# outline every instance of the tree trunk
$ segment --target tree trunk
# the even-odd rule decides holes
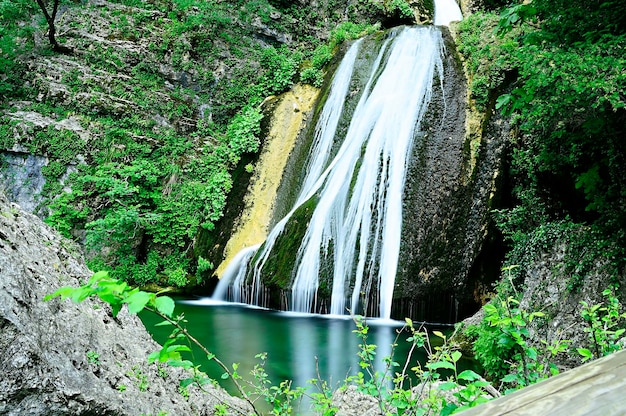
[[[60,45],[56,39],[56,30],[55,21],[57,13],[60,0],[54,0],[52,13],[49,13],[47,9],[47,2],[44,0],[36,0],[46,19],[48,26],[48,38],[51,45],[54,51],[66,54],[70,54],[74,51],[70,48],[62,45]]]

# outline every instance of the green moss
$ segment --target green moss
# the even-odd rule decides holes
[[[313,197],[302,205],[296,210],[280,236],[276,240],[274,247],[262,271],[262,281],[269,286],[277,286],[282,289],[290,288],[293,277],[293,271],[300,245],[303,237],[309,224],[311,215],[318,201],[317,198]]]

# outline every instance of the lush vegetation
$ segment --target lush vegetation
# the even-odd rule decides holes
[[[537,335],[531,337],[531,332],[549,323],[549,317],[541,311],[529,311],[520,301],[522,294],[515,291],[510,279],[500,285],[497,296],[484,307],[484,318],[479,324],[470,326],[464,330],[472,341],[474,354],[484,371],[484,376],[506,393],[532,384],[558,374],[560,370],[557,364],[563,356],[578,357],[580,362],[597,359],[623,349],[622,337],[626,329],[626,316],[621,303],[616,296],[614,287],[602,291],[603,301],[594,305],[581,300],[580,319],[585,324],[580,326],[584,335],[578,344],[567,338],[538,339]],[[512,266],[505,269],[510,278]]]
[[[55,39],[75,52],[67,57],[53,53],[59,48],[43,39],[49,23],[32,0],[0,1],[1,65],[0,92],[4,115],[0,119],[0,143],[4,149],[25,148],[31,153],[48,157],[49,162],[42,172],[46,179],[45,198],[39,210],[49,224],[84,244],[92,270],[108,270],[115,276],[141,286],[151,282],[182,287],[199,282],[214,266],[202,256],[198,235],[210,232],[222,215],[233,181],[232,173],[245,155],[253,154],[259,149],[262,115],[260,104],[266,97],[286,91],[298,80],[320,86],[333,53],[341,42],[377,28],[365,23],[345,22],[334,29],[325,43],[304,30],[318,18],[311,8],[259,1],[203,2],[180,0],[157,2],[118,0],[105,8],[62,0],[58,10]],[[22,119],[16,112],[32,112],[47,119],[45,125]],[[330,2],[325,11],[332,15],[340,5]],[[259,41],[259,33],[270,33]]]
[[[621,12],[623,4],[618,1],[556,1],[534,0],[503,9],[500,15],[490,12],[471,15],[461,23],[459,49],[466,59],[471,76],[471,89],[476,107],[481,110],[494,109],[511,118],[516,133],[510,147],[510,170],[512,197],[506,208],[496,212],[496,220],[512,248],[507,261],[522,266],[514,272],[523,274],[537,249],[561,242],[571,243],[567,261],[573,290],[584,283],[584,276],[595,259],[605,258],[608,272],[616,277],[626,258],[625,212],[626,192],[623,171],[625,165],[626,145],[623,139],[626,116],[626,50],[626,22]]]
[[[153,282],[179,287],[198,282],[214,266],[195,251],[199,233],[210,232],[222,215],[233,183],[233,169],[260,145],[262,113],[260,105],[267,96],[283,92],[298,80],[320,86],[337,47],[342,41],[376,29],[357,12],[368,8],[401,19],[409,17],[406,1],[362,1],[346,6],[331,0],[323,11],[300,3],[278,0],[203,2],[188,0],[115,0],[108,9],[61,1],[57,38],[75,52],[71,58],[57,56],[44,38],[48,23],[32,0],[0,0],[0,146],[5,149],[16,147],[49,157],[45,168],[47,221],[65,234],[84,242],[93,269],[109,270],[113,280],[100,273],[83,289],[64,289],[57,294],[79,300],[95,294],[111,304],[116,314],[125,303],[132,313],[149,307],[175,327],[172,339],[151,359],[185,367],[190,371],[189,385],[209,382],[194,364],[181,357],[190,338],[173,314],[173,301],[129,287]],[[506,175],[512,192],[493,216],[508,245],[507,280],[516,283],[539,253],[560,244],[567,246],[562,270],[572,291],[582,288],[589,270],[601,263],[618,284],[626,259],[625,127],[626,123],[626,21],[621,0],[537,0],[507,3],[487,0],[491,10],[469,15],[458,27],[458,48],[468,68],[473,105],[488,117],[500,116],[513,124]],[[524,310],[519,294],[500,287],[494,300],[485,308],[485,321],[471,329],[476,354],[490,379],[505,389],[522,387],[557,372],[552,360],[558,354],[576,352],[584,361],[617,350],[624,317],[614,290],[607,290],[604,304],[584,305],[582,319],[588,323],[589,346],[573,346],[565,340],[538,345],[529,343],[529,324],[544,319],[541,312]],[[448,412],[478,403],[489,384],[475,373],[456,372],[458,353],[447,344],[430,350],[431,362],[411,370],[422,382],[442,382],[442,387],[418,403],[407,385],[407,370],[388,358],[388,372],[376,374],[371,365],[375,347],[367,344],[367,326],[357,323],[357,335],[362,337],[362,376],[348,381],[380,399],[382,412],[401,409]],[[240,390],[243,397],[262,396],[279,413],[288,413],[304,392],[285,382],[274,386],[259,365],[256,370],[257,384]],[[322,413],[333,414],[326,385],[318,379],[313,397]],[[345,13],[354,21],[341,23],[325,40],[309,29],[318,25],[335,25]],[[34,112],[50,121],[45,126],[21,121],[18,112]],[[407,322],[415,348],[430,347],[426,337]],[[237,368],[221,364],[227,377],[238,380]],[[454,402],[440,393],[448,389],[453,392]],[[137,49],[139,40],[148,46]]]

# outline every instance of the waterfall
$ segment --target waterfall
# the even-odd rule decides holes
[[[345,135],[337,149],[332,150],[337,141],[339,120],[353,79],[355,62],[362,46],[362,39],[353,43],[335,73],[328,96],[315,128],[304,179],[293,208],[273,227],[261,249],[249,248],[228,266],[214,297],[224,296],[225,286],[232,285],[231,300],[259,304],[263,286],[261,275],[277,240],[298,208],[309,202],[314,202],[311,216],[298,249],[292,279],[289,309],[298,312],[309,312],[315,309],[321,274],[332,276],[330,313],[340,315],[365,309],[370,289],[377,288],[378,294],[373,297],[379,300],[378,317],[389,319],[401,242],[403,193],[407,165],[414,148],[414,138],[430,102],[434,86],[443,89],[443,38],[439,28],[418,26],[393,29],[380,47],[369,71],[369,77],[362,90]],[[454,0],[435,0],[435,24],[441,25],[460,18],[460,11]],[[242,286],[252,257],[250,294],[244,296]]]
[[[414,131],[427,107],[431,93],[434,70],[442,71],[441,55],[442,41],[440,32],[432,28],[418,27],[404,29],[383,44],[371,72],[370,78],[352,117],[352,121],[343,143],[334,159],[316,182],[319,201],[312,216],[298,253],[298,266],[292,289],[293,310],[311,311],[320,273],[320,265],[325,254],[332,256],[334,268],[330,314],[345,314],[346,303],[345,294],[350,282],[354,281],[349,307],[353,311],[358,310],[361,293],[371,286],[375,278],[380,292],[380,316],[389,318],[400,243],[402,208],[402,191],[404,183],[406,161],[412,149]]]
[[[260,244],[246,247],[246,248],[237,253],[237,254],[231,261],[225,270],[223,275],[213,293],[213,298],[221,300],[227,298],[229,287],[232,287],[232,301],[239,303],[245,303],[244,291],[245,281],[244,283],[248,263],[260,246]]]
[[[460,9],[458,5],[455,0],[435,0],[434,5],[434,25],[449,25],[450,22],[454,21],[458,21],[462,20],[462,14]]]

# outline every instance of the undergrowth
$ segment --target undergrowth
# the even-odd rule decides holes
[[[429,334],[423,327],[416,327],[409,318],[402,329],[410,332],[408,355],[403,363],[396,362],[394,356],[397,339],[392,346],[391,355],[382,358],[383,368],[377,369],[376,345],[368,343],[368,325],[363,317],[353,316],[356,327],[354,332],[359,339],[359,372],[345,379],[338,391],[344,391],[351,386],[361,393],[375,398],[381,414],[448,415],[478,405],[501,395],[500,390],[511,391],[524,387],[558,373],[558,369],[551,361],[556,355],[566,352],[570,346],[567,340],[545,345],[540,349],[530,344],[528,326],[532,321],[543,317],[542,312],[526,312],[513,296],[496,300],[485,306],[485,317],[482,323],[473,329],[473,334],[477,339],[474,345],[477,359],[482,363],[488,377],[498,384],[499,389],[473,370],[459,371],[458,364],[462,354],[446,335],[437,331],[431,333],[441,341],[434,347]],[[333,415],[338,411],[328,382],[318,377],[309,381],[308,386],[294,386],[290,380],[272,381],[265,370],[268,355],[260,352],[256,357],[258,362],[251,371],[251,381],[239,373],[239,363],[225,364],[186,330],[184,317],[174,315],[175,302],[169,297],[132,288],[126,282],[110,278],[107,272],[98,272],[84,285],[78,288],[64,287],[46,297],[46,301],[58,296],[79,302],[90,297],[97,297],[109,304],[114,318],[126,304],[130,313],[135,314],[145,310],[157,315],[164,320],[160,325],[172,326],[172,332],[161,348],[147,357],[149,363],[160,363],[175,367],[181,367],[187,371],[187,378],[180,381],[181,392],[193,384],[199,388],[215,382],[187,356],[192,343],[223,370],[222,379],[231,379],[240,395],[257,415],[265,414],[259,400],[270,406],[273,415],[289,415],[299,412],[303,397],[309,399],[311,410],[318,414]],[[625,330],[626,316],[611,289],[604,292],[607,303],[595,305],[583,304],[582,318],[589,324],[585,330],[593,347],[589,349],[579,347],[575,350],[585,360],[602,357],[621,348],[619,341]],[[411,356],[419,349],[426,350],[427,362],[411,365]],[[216,411],[220,414],[229,410],[220,404]]]

